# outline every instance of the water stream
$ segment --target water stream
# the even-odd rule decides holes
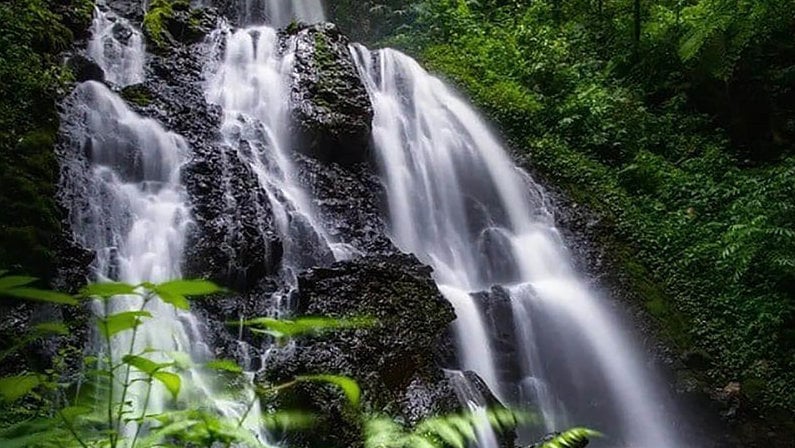
[[[596,426],[612,436],[605,446],[680,448],[670,422],[675,413],[664,405],[651,374],[643,365],[641,353],[629,343],[630,337],[605,308],[604,300],[594,294],[572,270],[567,252],[555,225],[542,189],[525,173],[515,167],[504,148],[477,113],[445,84],[422,69],[414,60],[390,48],[373,53],[359,45],[351,48],[374,103],[373,139],[378,165],[387,188],[392,237],[402,250],[414,253],[434,268],[436,282],[458,312],[455,324],[461,368],[477,372],[503,402],[515,405],[531,404],[541,412],[547,431],[563,430],[570,423]],[[487,290],[495,285],[502,285],[508,293],[512,322],[491,322],[484,311],[492,304],[477,302],[472,293]],[[505,326],[514,328],[516,357],[507,368],[519,372],[520,381],[499,377],[506,366],[498,364],[492,335]]]

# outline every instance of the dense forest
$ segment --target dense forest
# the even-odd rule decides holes
[[[788,1],[745,1],[723,0],[681,1],[614,0],[582,1],[437,1],[415,2],[337,2],[340,17],[357,17],[347,28],[358,38],[402,47],[454,83],[484,109],[511,142],[516,154],[550,183],[563,189],[573,200],[598,212],[609,229],[599,233],[641,294],[645,307],[662,326],[662,333],[714,387],[738,381],[751,406],[759,406],[786,421],[795,405],[795,257],[795,67],[795,3]]]
[[[514,161],[539,179],[569,207],[583,207],[595,222],[577,229],[604,252],[652,330],[674,359],[672,383],[710,401],[748,446],[789,446],[795,436],[795,146],[795,0],[334,0],[326,3],[327,18],[352,40],[373,48],[394,47],[413,57],[477,106],[509,147]],[[91,257],[73,243],[63,205],[58,202],[60,105],[77,83],[95,78],[93,65],[75,55],[89,36],[94,6],[90,0],[8,0],[0,8],[0,271],[40,277],[42,286],[76,294],[86,278],[63,267],[86,264]],[[203,17],[189,14],[187,25],[175,26],[189,2],[157,0],[139,18],[150,49],[166,60],[170,50],[186,59],[203,34]],[[125,86],[124,95],[134,110],[148,112],[156,95],[148,84],[139,91]],[[17,317],[15,301],[0,305],[0,313]],[[225,285],[230,281],[207,270],[195,272]],[[366,268],[356,265],[344,275],[367,277]],[[432,443],[445,447],[444,423]],[[23,418],[35,414],[29,402],[17,413]],[[315,39],[318,54],[334,44]],[[16,324],[0,327],[1,335],[13,334]],[[413,446],[417,441],[374,446]],[[319,56],[321,67],[330,56]]]

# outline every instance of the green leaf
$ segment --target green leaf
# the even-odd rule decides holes
[[[154,289],[158,294],[164,291],[170,294],[185,296],[199,296],[217,293],[224,291],[222,288],[212,282],[205,280],[175,280],[155,285]]]
[[[70,295],[60,293],[52,291],[23,287],[25,288],[16,288],[0,291],[0,294],[17,298],[29,300],[40,301],[49,303],[71,305],[77,305],[78,301]]]
[[[211,361],[206,364],[207,367],[216,370],[223,371],[233,373],[242,373],[243,369],[235,362],[230,360],[220,359]]]
[[[37,280],[37,279],[33,277],[21,276],[9,276],[0,278],[0,291],[2,291],[30,284]]]
[[[193,362],[189,354],[182,352],[177,351],[175,352],[169,352],[168,354],[174,361],[174,365],[181,369],[187,369],[193,366]]]
[[[298,381],[323,382],[332,384],[342,389],[348,400],[353,406],[358,406],[361,395],[361,391],[356,381],[346,376],[320,374],[318,375],[311,375],[299,376],[295,379]]]
[[[69,331],[68,327],[64,323],[58,322],[46,322],[34,325],[34,334],[39,336],[54,335],[68,335]]]
[[[92,408],[85,406],[71,406],[62,409],[58,411],[65,420],[69,422],[73,422],[77,418],[86,415],[90,414],[94,411]]]
[[[363,328],[371,326],[376,322],[374,319],[366,317],[342,318],[314,317],[303,317],[292,320],[278,319],[266,317],[262,317],[243,321],[242,325],[249,327],[252,332],[262,334],[268,334],[278,338],[293,337],[310,334],[319,334],[328,331],[347,329]],[[240,325],[242,322],[229,322],[228,325]]]
[[[125,355],[123,358],[123,362],[151,376],[156,372],[161,369],[169,366],[171,364],[165,364],[157,363],[147,358],[142,357],[133,355]]]
[[[31,374],[17,376],[0,378],[0,395],[6,402],[12,402],[28,394],[35,388],[41,384],[39,377]]]
[[[160,298],[163,302],[170,304],[176,308],[184,310],[190,310],[190,305],[186,297],[182,295],[176,294],[163,290],[156,290],[156,293]]]
[[[129,295],[136,294],[135,286],[124,283],[116,282],[109,282],[107,283],[95,283],[87,285],[80,291],[80,295],[84,297],[96,297],[106,299],[118,295]]]
[[[148,311],[130,311],[111,315],[103,319],[100,319],[99,326],[100,331],[104,337],[108,338],[112,337],[120,332],[133,329],[142,324],[141,317],[153,317]]]
[[[173,373],[169,372],[161,371],[157,371],[151,376],[163,384],[166,388],[172,395],[175,400],[179,394],[181,386],[181,378],[177,375]]]
[[[586,428],[573,428],[563,432],[552,439],[544,443],[540,448],[566,448],[579,446],[590,438],[603,436],[602,434],[596,431]]]
[[[262,420],[264,425],[270,430],[290,431],[294,430],[309,429],[315,426],[318,420],[317,416],[303,411],[293,410],[277,411],[263,415]]]

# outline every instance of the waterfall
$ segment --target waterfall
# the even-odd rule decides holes
[[[99,65],[103,70],[108,82],[122,87],[142,82],[144,77],[145,48],[141,31],[132,26],[129,21],[117,15],[103,4],[102,8],[95,6],[93,19],[90,31],[91,35],[88,45],[88,53]]]
[[[181,277],[181,266],[186,236],[192,221],[180,174],[182,166],[190,156],[191,149],[182,137],[163,128],[159,123],[134,113],[118,95],[99,82],[89,81],[79,85],[64,103],[62,134],[66,140],[61,190],[76,240],[96,254],[92,268],[95,281],[120,281],[132,284],[160,282]],[[269,195],[286,241],[300,242],[309,234],[316,234],[318,242],[343,253],[344,246],[329,244],[312,217],[305,195],[292,180],[292,167],[283,148],[289,140],[284,134],[286,128],[284,67],[289,68],[289,57],[275,58],[276,32],[270,27],[245,29],[233,35],[228,47],[229,58],[208,91],[208,97],[225,107],[226,117],[222,133],[229,142],[239,137],[263,144],[259,153],[246,155]],[[191,312],[178,310],[155,298],[145,306],[153,317],[138,327],[135,340],[124,332],[113,339],[110,349],[116,360],[129,353],[149,352],[153,361],[170,362],[169,353],[187,353],[197,364],[210,360],[213,354],[205,339],[203,323]],[[145,50],[141,31],[104,5],[96,6],[87,51],[104,70],[108,82],[121,87],[144,81]],[[225,417],[243,422],[262,442],[266,442],[258,401],[248,410],[254,388],[245,391],[247,396],[236,399],[218,393],[210,375],[197,365],[180,371],[184,388],[180,396],[212,408]],[[144,383],[135,381],[129,392],[133,416],[145,409],[152,415],[167,409],[173,401],[165,387],[156,383],[147,398]],[[109,311],[95,304],[97,314],[141,310],[143,302],[138,296],[118,296],[111,299]],[[294,9],[279,11],[279,21],[296,14],[322,18],[322,9],[313,9],[310,2],[297,1]],[[288,251],[288,266],[297,269],[313,262],[299,257],[300,250]],[[135,431],[134,421],[122,428],[128,434]],[[273,87],[257,90],[262,82],[274,82]],[[262,37],[259,47],[246,38]],[[96,351],[104,350],[98,341]]]
[[[245,25],[254,25],[266,23],[272,27],[279,28],[286,26],[293,21],[298,21],[308,23],[315,23],[325,21],[325,14],[322,0],[238,0],[238,22]]]
[[[309,197],[298,181],[292,158],[292,141],[288,132],[289,114],[289,84],[292,68],[294,45],[289,41],[286,51],[280,52],[277,30],[268,26],[252,26],[232,31],[223,25],[211,35],[211,55],[223,54],[220,63],[211,69],[206,91],[208,101],[222,107],[224,114],[221,132],[228,147],[234,148],[237,156],[252,168],[268,198],[284,245],[283,267],[288,277],[303,269],[320,264],[325,254],[330,251],[335,259],[347,258],[349,251],[346,245],[332,242],[315,214]]]
[[[477,113],[440,80],[428,74],[414,60],[390,48],[373,53],[359,45],[351,48],[374,104],[373,139],[378,166],[387,190],[392,239],[403,251],[412,252],[434,268],[436,281],[459,315],[455,325],[461,368],[477,372],[501,400],[516,406],[529,399],[539,409],[548,431],[563,430],[568,422],[593,426],[610,435],[606,446],[665,448],[680,447],[672,427],[673,410],[667,409],[636,348],[627,342],[630,337],[607,310],[603,300],[591,291],[574,272],[541,188],[527,174],[515,167],[505,150]],[[499,284],[509,293],[513,322],[498,322],[498,326],[515,327],[518,370],[522,379],[517,383],[498,376],[492,340],[484,335],[495,333],[483,313],[484,304],[475,302],[472,293],[488,289]]]

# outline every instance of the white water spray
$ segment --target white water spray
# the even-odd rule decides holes
[[[566,388],[560,388],[557,376],[585,370],[593,372],[594,384],[577,384],[587,399],[588,387],[598,388],[597,377],[606,377],[607,396],[597,409],[574,414],[577,424],[593,424],[613,437],[606,446],[676,448],[680,446],[669,424],[673,414],[658,402],[658,394],[634,347],[625,342],[628,337],[606,311],[602,303],[573,272],[540,188],[526,174],[514,166],[505,150],[475,111],[438,79],[431,76],[409,57],[390,49],[373,53],[357,45],[352,50],[374,104],[373,137],[378,164],[387,188],[393,239],[403,251],[412,252],[434,267],[435,277],[444,295],[453,303],[459,316],[455,325],[462,368],[478,372],[500,399],[514,405],[524,394],[541,411],[548,430],[562,430],[569,420],[561,405],[575,407]],[[518,368],[523,379],[518,386],[496,377],[495,358],[482,312],[470,293],[485,290],[496,284],[509,287],[514,322],[499,323],[516,327],[516,345],[522,356]],[[532,310],[544,310],[544,316],[566,329],[557,333],[559,345],[542,347]],[[616,417],[605,422],[598,414],[608,411]],[[481,444],[489,447],[489,441],[481,438]]]

